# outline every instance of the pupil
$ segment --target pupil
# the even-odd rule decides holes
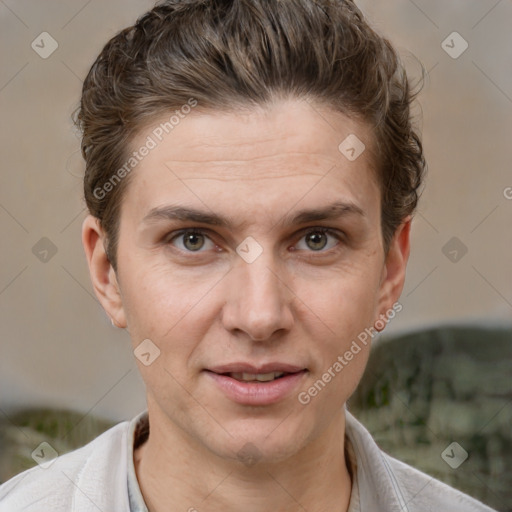
[[[309,241],[313,242],[313,244],[318,244],[322,245],[319,247],[317,246],[311,248],[317,249],[321,249],[326,246],[325,239],[323,245],[319,240],[319,238],[326,236],[322,233],[316,232],[318,233],[311,233],[309,236]]]
[[[202,236],[197,234],[192,233],[187,236],[186,237],[185,241],[185,245],[190,249],[194,251],[200,249],[202,245],[202,243],[200,247],[189,247],[186,243],[191,242],[193,246],[197,243],[197,240]]]

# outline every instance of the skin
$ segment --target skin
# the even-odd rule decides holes
[[[385,255],[382,239],[380,189],[372,163],[372,136],[367,126],[342,114],[300,100],[285,100],[265,109],[224,113],[192,112],[135,168],[122,203],[118,252],[118,269],[115,273],[105,254],[105,235],[96,218],[88,216],[83,224],[83,242],[95,291],[105,310],[118,327],[128,328],[134,349],[148,338],[162,351],[149,367],[136,360],[146,385],[151,432],[148,441],[134,453],[137,478],[150,511],[189,510],[311,511],[348,510],[351,482],[344,454],[345,416],[343,406],[359,382],[368,359],[369,343],[306,406],[298,402],[297,393],[308,389],[346,351],[360,332],[371,326],[397,302],[403,287],[409,251],[410,217],[400,225]],[[211,380],[204,368],[235,361],[287,362],[307,369],[295,390],[277,403],[259,407],[233,403]],[[152,209],[167,205],[181,205],[227,216],[235,223],[230,228],[161,218],[143,221]],[[340,200],[355,210],[334,219],[285,226],[283,219],[303,209],[321,208]],[[366,151],[351,163],[337,148],[349,134],[356,134],[366,145]],[[264,250],[254,262],[248,263],[236,253],[236,247],[250,235]],[[209,231],[190,242],[184,236],[173,238],[179,229],[203,227]],[[305,228],[331,227],[335,235],[317,233],[313,240],[304,233]],[[257,463],[249,464],[238,455],[245,445],[256,453]],[[132,146],[138,148],[152,131],[145,130]]]

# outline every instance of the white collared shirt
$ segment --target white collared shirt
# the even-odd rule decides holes
[[[147,412],[144,411],[130,421],[123,422],[113,427],[80,449],[58,457],[48,468],[37,466],[22,473],[0,486],[0,512],[98,512],[148,512],[135,473],[133,458],[134,447],[142,443],[147,435]],[[350,465],[353,471],[351,497],[348,512],[496,512],[484,504],[397,460],[382,452],[366,429],[345,409],[347,450]]]

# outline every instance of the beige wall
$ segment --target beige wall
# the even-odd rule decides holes
[[[78,152],[79,142],[71,127],[70,116],[78,101],[82,79],[105,41],[152,5],[151,1],[120,0],[100,1],[6,0],[0,4],[1,63],[0,72],[1,145],[0,224],[2,236],[2,264],[0,268],[0,317],[2,333],[0,365],[0,407],[5,411],[25,405],[70,407],[119,419],[127,418],[144,408],[144,394],[125,332],[112,328],[93,295],[80,242],[80,229],[85,210],[81,195],[82,164]],[[512,3],[476,0],[425,1],[391,0],[380,2],[362,0],[358,3],[380,29],[398,46],[412,70],[418,69],[409,53],[415,54],[431,73],[421,98],[425,150],[430,169],[426,188],[413,229],[413,249],[402,302],[404,309],[387,328],[390,333],[447,323],[511,324],[512,303],[511,268],[512,228],[512,200],[505,199],[504,190],[512,186],[511,155],[512,83]],[[440,43],[455,30],[469,42],[469,48],[457,59],[450,58]],[[31,48],[31,42],[44,30],[58,42],[58,49],[45,60]],[[456,236],[469,251],[455,264],[443,254],[443,246]],[[50,239],[58,251],[44,264],[31,251],[42,237]]]

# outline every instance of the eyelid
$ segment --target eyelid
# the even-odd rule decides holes
[[[311,232],[318,232],[327,233],[339,238],[340,238],[344,235],[343,234],[340,230],[323,226],[312,226],[314,227],[303,228],[305,229],[299,231],[299,233],[308,234]]]

